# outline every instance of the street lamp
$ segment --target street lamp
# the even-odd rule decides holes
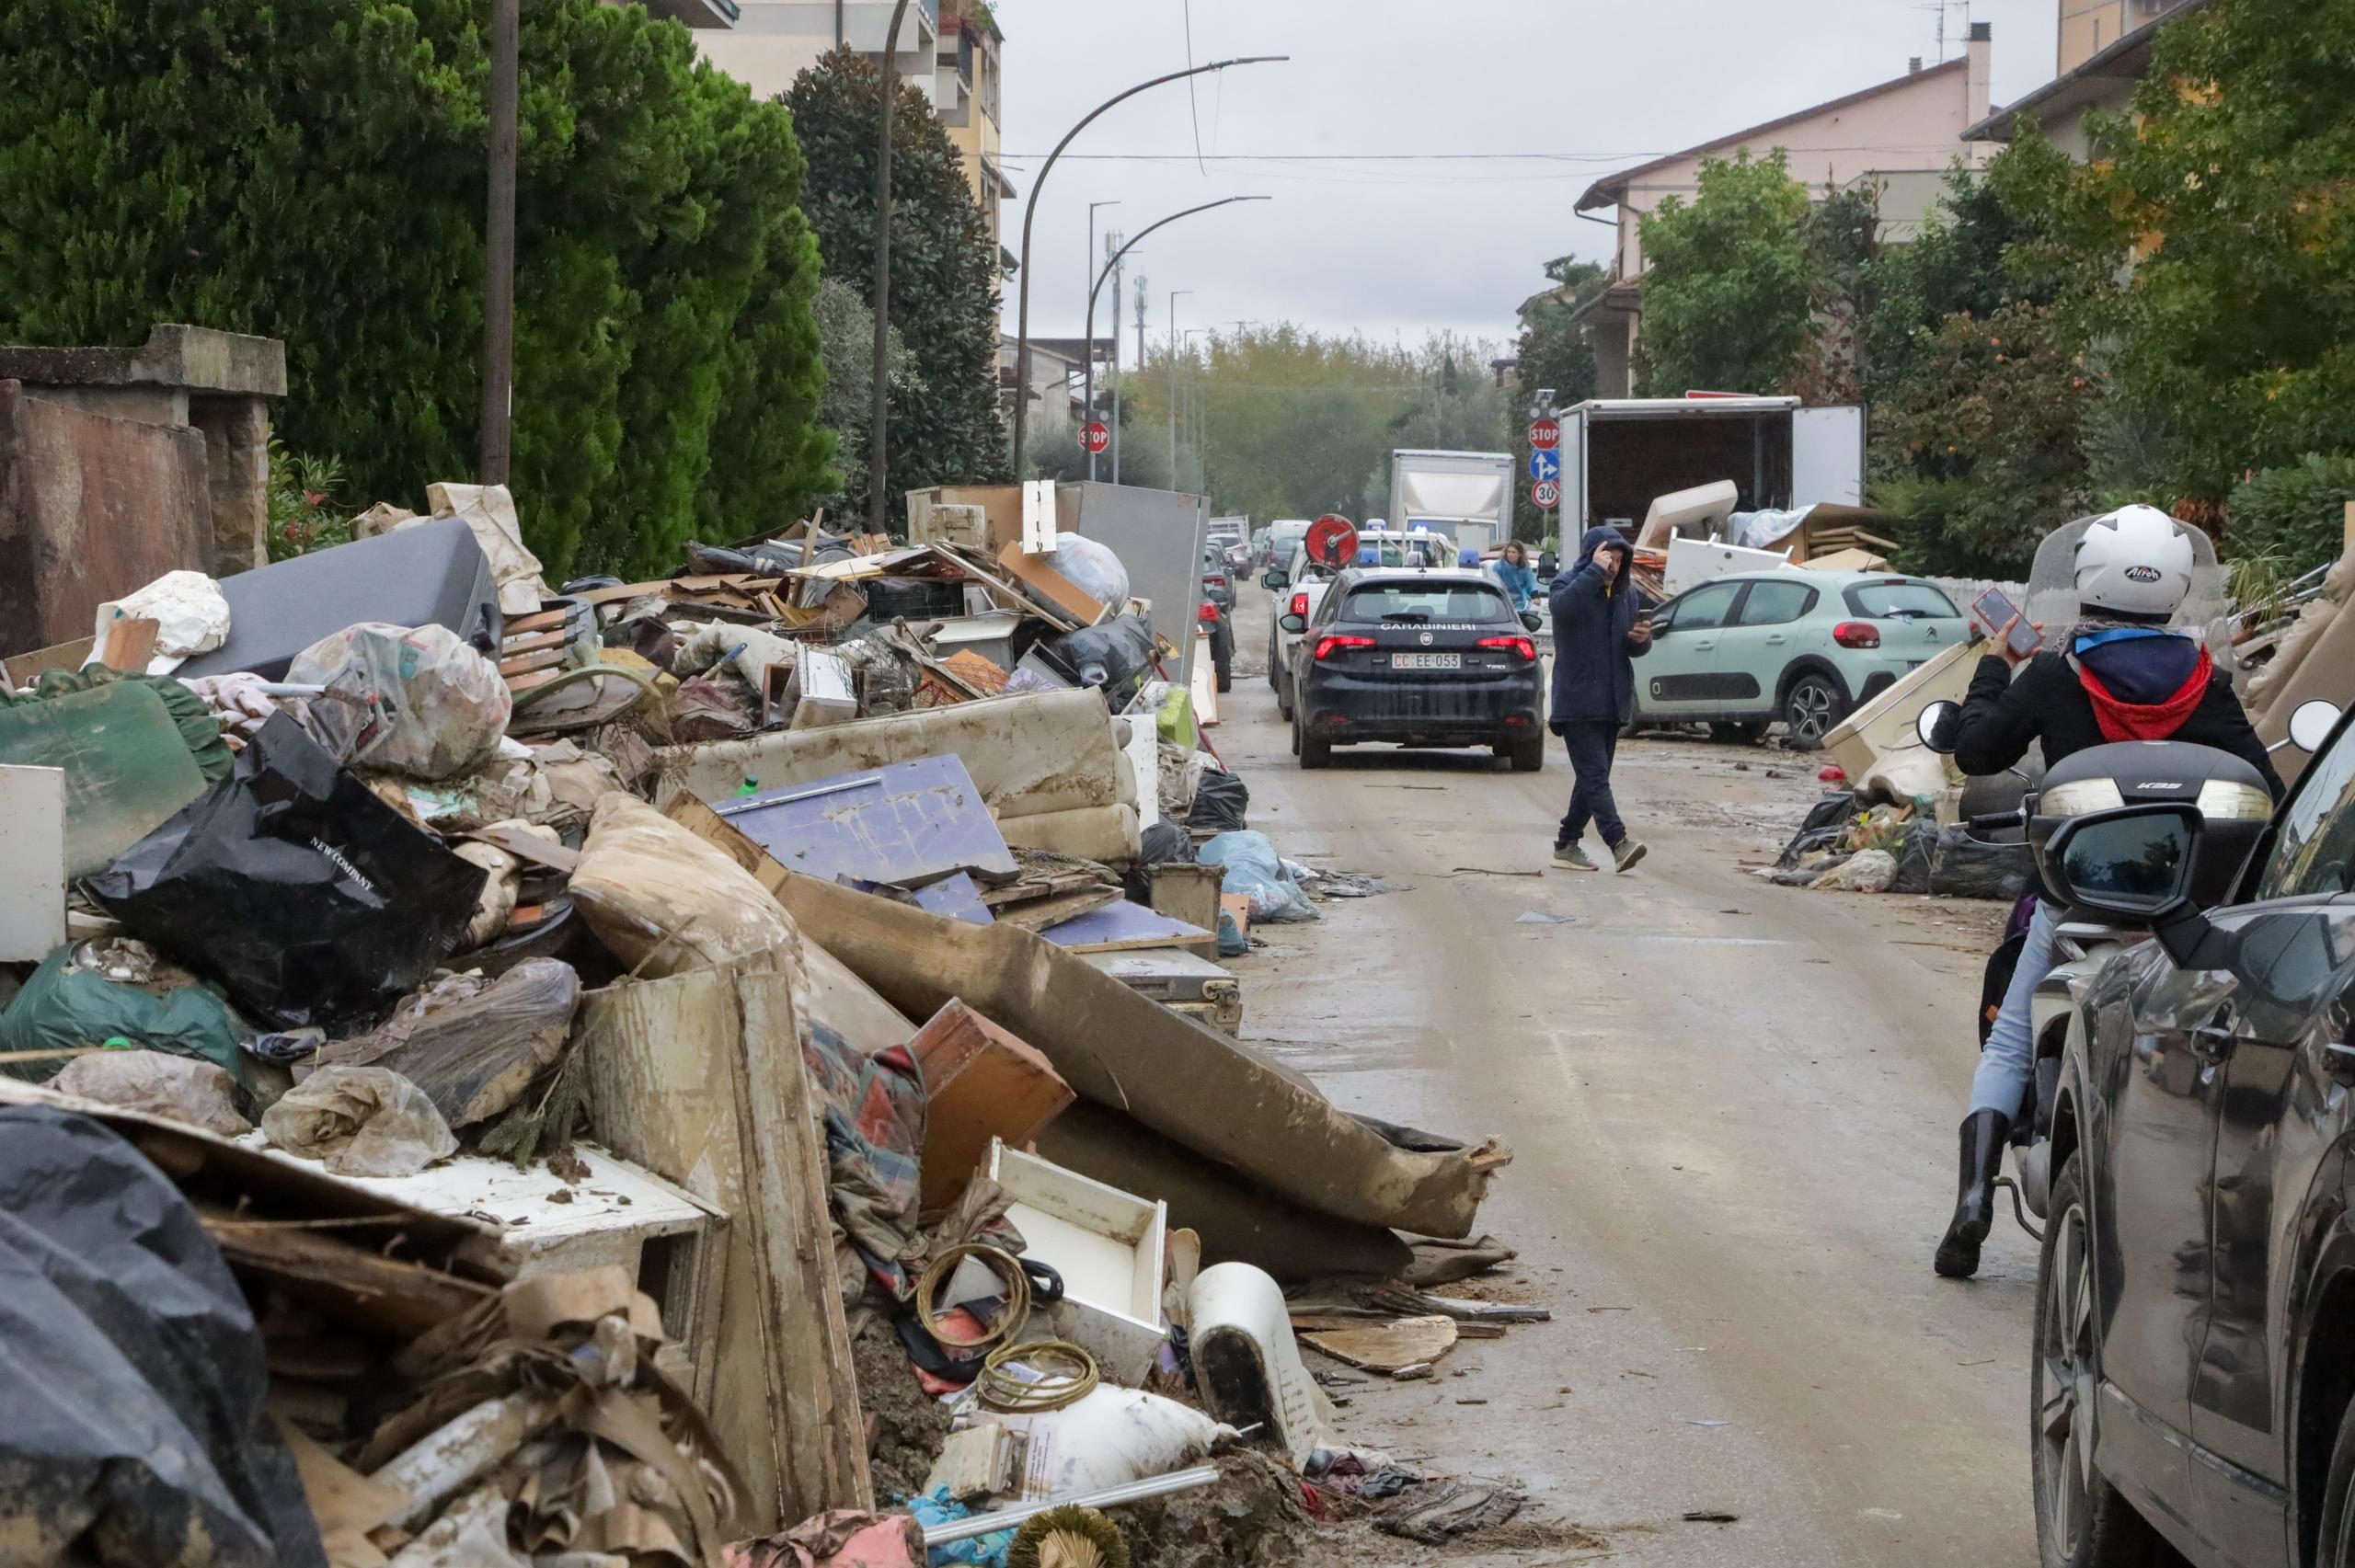
[[[1127,252],[1155,230],[1188,216],[1235,202],[1272,200],[1269,195],[1248,195],[1230,197],[1205,203],[1167,215],[1138,233],[1109,258],[1096,277],[1089,292],[1086,316],[1086,340],[1091,347],[1087,363],[1088,373],[1086,401],[1092,419],[1094,407],[1092,344],[1094,310],[1102,285]],[[1171,299],[1172,326],[1174,334],[1174,303],[1178,293],[1189,293],[1193,291],[1174,291]],[[1116,342],[1119,328],[1116,300],[1114,328]],[[1174,435],[1172,464],[1174,480]],[[1091,452],[1091,478],[1093,475],[1093,456]]]
[[[1081,435],[1085,446],[1087,427],[1095,421],[1096,412],[1093,397],[1094,347],[1091,331],[1083,343],[1086,372],[1087,399],[1083,411]],[[1087,267],[1093,268],[1095,261],[1095,213],[1100,206],[1121,204],[1120,199],[1107,199],[1087,203]],[[1088,476],[1092,481],[1096,476],[1096,454],[1091,449],[1088,452]]]
[[[1190,295],[1194,290],[1178,290],[1168,292],[1168,346],[1166,364],[1166,398],[1169,415],[1168,427],[1169,468],[1170,483],[1175,486],[1177,472],[1177,374],[1176,361],[1178,336],[1175,322],[1175,301],[1182,295]]]
[[[1032,191],[1026,203],[1021,247],[1017,361],[1017,395],[1012,457],[1016,475],[1020,476],[1026,440],[1030,357],[1028,332],[1028,304],[1031,236],[1037,201],[1050,171],[1073,139],[1097,117],[1123,100],[1155,86],[1203,74],[1219,72],[1238,65],[1285,61],[1289,56],[1237,57],[1165,74],[1133,86],[1096,107],[1067,132],[1032,177]]]
[[[885,40],[881,66],[876,188],[875,269],[873,293],[872,383],[870,411],[870,486],[869,532],[888,533],[887,487],[891,169],[893,123],[898,76],[896,66],[898,39],[910,0],[897,0]]]

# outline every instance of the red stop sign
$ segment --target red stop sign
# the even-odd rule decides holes
[[[1080,436],[1081,444],[1085,451],[1092,454],[1103,453],[1109,446],[1109,430],[1105,421],[1088,421],[1083,428]]]
[[[1558,421],[1549,418],[1533,419],[1527,427],[1528,444],[1534,450],[1552,450],[1558,447],[1561,438],[1561,429]]]

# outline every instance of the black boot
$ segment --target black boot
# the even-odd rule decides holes
[[[1994,1218],[1993,1184],[1999,1173],[2004,1149],[2010,1131],[2008,1119],[1993,1109],[1973,1111],[1959,1127],[1960,1174],[1957,1206],[1948,1229],[1936,1252],[1933,1265],[1939,1276],[1963,1278],[1974,1276],[1979,1265],[1981,1247]]]

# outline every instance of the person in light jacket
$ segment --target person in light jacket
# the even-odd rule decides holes
[[[1566,743],[1576,781],[1555,841],[1553,864],[1559,868],[1590,871],[1599,869],[1579,842],[1591,822],[1598,828],[1619,872],[1626,871],[1644,856],[1647,847],[1628,835],[1616,807],[1610,779],[1619,732],[1634,715],[1634,678],[1631,660],[1648,652],[1651,633],[1627,570],[1632,550],[1624,535],[1610,526],[1588,529],[1573,569],[1557,578],[1549,596],[1555,647],[1549,726]]]
[[[1537,585],[1536,574],[1530,562],[1527,547],[1519,540],[1511,540],[1504,545],[1494,569],[1497,578],[1511,599],[1516,612],[1528,611],[1534,600]]]

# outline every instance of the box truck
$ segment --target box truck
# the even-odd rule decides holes
[[[1554,413],[1561,427],[1561,505],[1557,527],[1567,547],[1586,526],[1614,522],[1631,532],[1641,525],[1655,498],[1715,481],[1732,480],[1740,495],[1735,510],[1779,509],[1821,502],[1862,506],[1866,416],[1857,406],[1803,407],[1796,397],[1692,396],[1682,398],[1592,400]]]
[[[1445,533],[1458,548],[1486,549],[1501,544],[1511,534],[1516,461],[1510,452],[1396,450],[1391,454],[1388,527],[1403,532],[1426,532]]]

